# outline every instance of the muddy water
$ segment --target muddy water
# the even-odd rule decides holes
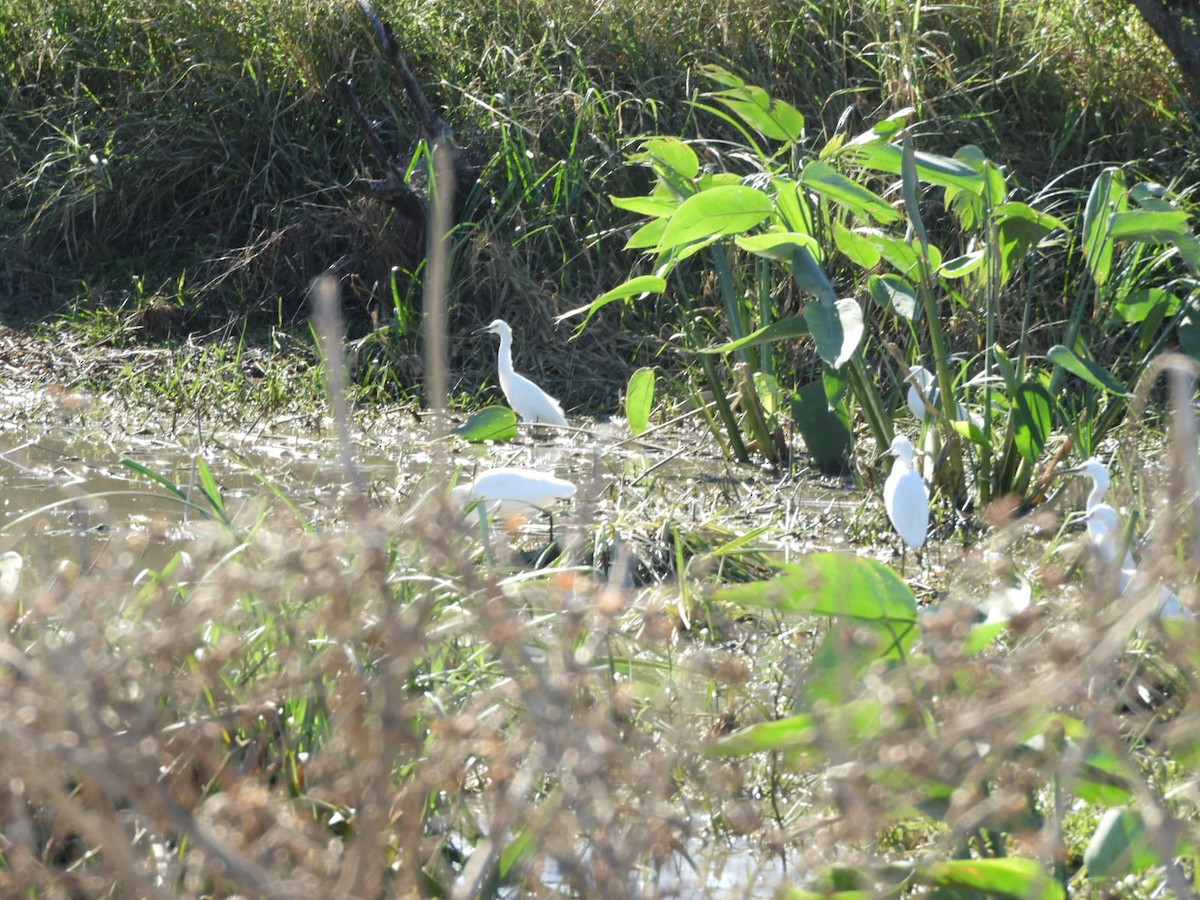
[[[336,529],[349,491],[335,441],[297,422],[279,422],[245,431],[210,426],[185,435],[147,434],[148,429],[48,414],[35,426],[10,420],[0,428],[0,551],[17,550],[25,560],[29,575],[51,572],[65,561],[85,568],[109,553],[138,553],[138,567],[158,569],[201,528],[213,511],[199,489],[198,457],[211,468],[230,519],[251,523],[269,506],[290,517],[281,493],[306,522]],[[615,426],[589,423],[589,428],[492,447],[475,447],[456,442],[443,445],[451,463],[464,479],[498,465],[527,466],[554,472],[579,484],[575,510],[586,521],[608,521],[635,528],[639,521],[670,520],[681,526],[719,521],[731,534],[766,527],[759,546],[796,550],[809,549],[816,534],[824,547],[836,544],[861,500],[836,482],[786,476],[722,462],[702,434],[682,432],[656,435],[651,442],[632,442]],[[406,411],[359,424],[354,433],[354,455],[360,482],[367,486],[373,503],[404,504],[430,488],[432,432],[427,422]],[[133,461],[177,486],[190,504],[124,462]],[[153,539],[129,541],[139,534]]]

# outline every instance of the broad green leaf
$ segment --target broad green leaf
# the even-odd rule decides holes
[[[918,321],[920,309],[916,288],[900,275],[889,274],[881,276],[872,275],[868,281],[870,295],[881,307],[894,313],[911,322]]]
[[[811,252],[806,247],[797,247],[793,253],[792,266],[793,279],[800,290],[814,296],[823,304],[834,305],[839,299],[832,283]]]
[[[820,301],[805,304],[804,317],[822,360],[836,370],[848,361],[861,342],[864,331],[862,311],[858,303],[853,298],[843,298],[830,305]]]
[[[1200,241],[1193,234],[1178,236],[1173,242],[1181,258],[1188,269],[1193,275],[1200,275]]]
[[[1063,888],[1046,870],[1039,860],[1016,857],[1001,858],[945,860],[919,864],[916,873],[918,882],[951,892],[950,896],[972,897],[981,894],[993,898],[1013,898],[1017,900],[1062,900],[1066,895]]]
[[[1200,309],[1192,305],[1181,318],[1177,326],[1177,335],[1180,344],[1180,348],[1194,360],[1200,361]]]
[[[672,215],[679,207],[680,203],[677,199],[650,196],[622,197],[610,195],[609,200],[614,207],[641,215],[659,218]]]
[[[884,143],[890,138],[901,131],[915,110],[911,107],[906,107],[890,115],[867,130],[855,136],[845,143],[845,149],[854,151],[865,146]]]
[[[740,235],[735,238],[736,245],[748,252],[768,258],[784,262],[791,262],[793,250],[797,247],[805,247],[815,253],[820,253],[820,244],[810,235],[792,231],[771,231],[766,233],[750,235]]]
[[[1147,834],[1144,820],[1138,811],[1129,808],[1115,809],[1106,810],[1085,851],[1083,858],[1089,875],[1097,879],[1120,878],[1128,874],[1141,871],[1160,862],[1152,848]]]
[[[979,195],[986,185],[983,176],[964,161],[916,150],[914,157],[918,179],[923,182],[945,187],[956,187],[975,195]],[[901,147],[891,143],[875,142],[854,146],[853,155],[854,161],[865,167],[896,175],[901,175],[903,162]]]
[[[875,560],[850,554],[826,552],[807,555],[797,562],[783,566],[780,574],[766,581],[737,585],[720,590],[716,595],[717,600],[749,606],[773,609],[781,612],[844,617],[866,621],[915,625],[917,606],[913,591],[892,569]]]
[[[625,244],[624,249],[648,249],[657,247],[670,219],[666,218],[656,218],[638,228]]]
[[[902,215],[875,193],[833,169],[827,162],[815,161],[805,166],[800,177],[800,184],[845,207],[861,217],[873,219],[883,225],[897,221]]]
[[[839,250],[858,266],[868,270],[873,268],[880,262],[881,254],[872,241],[867,239],[857,232],[849,229],[838,221],[834,221],[833,226],[834,241]]]
[[[1129,392],[1103,367],[1091,359],[1082,358],[1064,345],[1056,345],[1048,351],[1047,356],[1053,363],[1098,388],[1119,396],[1129,396]]]
[[[637,435],[643,433],[648,425],[654,401],[655,385],[655,371],[653,367],[643,367],[636,370],[629,379],[625,403],[626,415],[632,434]]]
[[[1169,212],[1155,212],[1144,210],[1131,210],[1112,214],[1109,227],[1112,240],[1148,242],[1169,242],[1188,233],[1189,214],[1181,210]]]
[[[1124,191],[1124,177],[1120,170],[1113,166],[1103,170],[1093,182],[1085,208],[1082,230],[1083,240],[1083,251],[1087,267],[1096,285],[1101,286],[1106,283],[1111,272],[1113,244],[1109,229],[1112,214],[1128,207]]]
[[[805,117],[789,103],[772,97],[761,86],[745,85],[714,93],[709,95],[727,107],[753,129],[769,139],[789,143],[800,141],[804,138]]]
[[[846,471],[853,444],[853,438],[844,404],[832,408],[828,396],[828,387],[824,381],[816,381],[800,387],[795,393],[792,404],[792,419],[817,467],[827,473],[840,473]]]
[[[1161,288],[1153,287],[1132,291],[1125,297],[1116,301],[1114,311],[1121,320],[1130,324],[1136,324],[1144,321],[1154,313],[1160,318],[1173,315],[1178,309],[1180,301],[1177,296]]]
[[[715,64],[704,64],[699,67],[700,74],[726,87],[733,88],[739,88],[745,86],[745,81],[739,76],[727,69]]]
[[[651,275],[643,275],[630,279],[607,292],[586,305],[578,307],[557,316],[555,321],[559,322],[586,312],[586,317],[578,328],[582,329],[598,309],[612,302],[653,293],[661,293],[666,289],[667,283],[663,278]]]
[[[795,182],[787,179],[777,178],[772,181],[779,216],[788,230],[803,233],[810,233],[813,227],[813,217],[808,199],[799,185]]]
[[[483,409],[473,414],[461,425],[454,429],[452,433],[459,436],[472,443],[488,441],[505,441],[514,439],[517,434],[517,417],[509,407],[493,406]]]
[[[642,153],[633,155],[631,160],[650,162],[657,170],[666,174],[672,174],[685,181],[693,180],[700,172],[700,161],[694,150],[677,137],[666,136],[652,138],[642,143]]]
[[[774,208],[771,198],[761,191],[744,185],[724,185],[688,197],[668,221],[658,245],[658,251],[714,236],[724,236],[745,232],[770,216]]]
[[[807,324],[801,316],[790,316],[775,321],[758,329],[745,337],[714,347],[702,349],[700,353],[715,354],[722,354],[767,343],[785,340],[793,340],[809,335]]]
[[[949,279],[957,279],[965,277],[979,270],[986,260],[987,251],[982,249],[969,252],[958,257],[945,261],[938,271],[939,276]]]
[[[885,260],[902,274],[907,275],[916,271],[920,258],[918,252],[903,238],[893,236],[870,230],[860,229],[857,233],[865,240],[871,243]],[[933,263],[933,253],[930,257],[931,268],[937,270],[938,264]],[[931,245],[929,250],[935,249]]]
[[[1053,400],[1046,388],[1037,383],[1027,382],[1019,387],[1013,398],[1013,411],[1012,415],[1014,444],[1024,459],[1032,465],[1036,463],[1051,432]]]

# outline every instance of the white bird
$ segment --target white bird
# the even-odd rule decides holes
[[[1125,539],[1119,513],[1103,500],[1111,480],[1106,467],[1098,458],[1092,457],[1076,468],[1065,471],[1069,474],[1081,474],[1091,479],[1092,485],[1085,506],[1085,520],[1090,542],[1106,567],[1112,567]],[[1157,614],[1164,618],[1194,619],[1194,615],[1173,592],[1161,585],[1156,585]],[[1138,575],[1137,564],[1127,546],[1119,571],[1118,586],[1122,596],[1128,592]]]
[[[498,467],[478,476],[475,481],[456,486],[451,493],[453,500],[464,506],[475,501],[482,503],[488,515],[506,516],[532,509],[544,510],[556,500],[569,498],[576,493],[576,484],[539,470],[515,467]]]
[[[906,436],[896,434],[888,451],[897,457],[884,486],[884,498],[885,508],[892,525],[908,547],[919,550],[926,542],[929,520],[929,493],[924,479],[914,466],[914,448]]]
[[[1104,498],[1110,483],[1110,476],[1104,463],[1098,457],[1091,457],[1077,467],[1065,470],[1064,474],[1080,474],[1092,480],[1092,487],[1088,495],[1085,505],[1085,512],[1090,514],[1093,509],[1104,503]],[[1101,519],[1105,518],[1103,513]],[[1114,509],[1112,514],[1116,514]]]
[[[498,363],[499,383],[509,406],[527,423],[543,423],[563,426],[567,424],[559,402],[548,394],[531,380],[515,371],[512,360],[512,329],[504,320],[496,319],[477,333],[499,334],[500,340]]]

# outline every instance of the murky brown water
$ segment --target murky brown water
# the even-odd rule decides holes
[[[138,559],[122,561],[157,571],[204,525],[212,510],[199,488],[198,457],[211,469],[230,519],[249,525],[266,510],[323,527],[337,527],[349,491],[335,440],[292,420],[244,431],[210,426],[189,435],[148,434],[128,424],[53,414],[15,417],[0,426],[0,551],[15,550],[24,557],[29,574],[51,572],[65,562],[87,568],[108,553],[140,553]],[[629,442],[618,426],[598,424],[590,428],[490,447],[447,443],[449,459],[465,479],[494,466],[516,465],[554,472],[579,484],[574,510],[587,521],[604,521],[634,528],[641,521],[671,520],[681,525],[720,522],[731,534],[766,527],[756,545],[766,548],[805,549],[817,535],[822,546],[836,545],[862,498],[831,481],[786,476],[721,461],[702,434],[657,434],[651,442]],[[430,488],[432,433],[427,422],[408,411],[379,415],[356,429],[353,452],[361,484],[367,485],[373,502],[404,505]],[[122,463],[130,459],[177,485],[192,504],[172,494],[169,489]],[[29,397],[9,397],[0,402],[27,404]]]

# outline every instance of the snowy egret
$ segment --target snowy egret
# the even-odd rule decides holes
[[[569,498],[576,493],[576,484],[539,470],[515,467],[500,467],[488,471],[471,482],[456,486],[451,492],[454,500],[464,506],[473,501],[481,502],[489,515],[505,516],[534,509],[543,510],[555,500]]]
[[[1066,474],[1081,474],[1092,480],[1092,486],[1085,505],[1085,521],[1090,542],[1105,567],[1112,567],[1124,542],[1124,531],[1118,511],[1103,500],[1110,483],[1108,469],[1098,458],[1092,457],[1076,468],[1066,470]],[[1163,618],[1193,619],[1194,615],[1173,592],[1161,585],[1156,585],[1156,613]],[[1121,595],[1125,595],[1134,584],[1138,574],[1137,565],[1130,550],[1126,547],[1119,571],[1118,586]]]
[[[888,452],[897,457],[883,487],[885,507],[891,523],[906,545],[916,550],[921,548],[926,541],[929,519],[929,495],[927,486],[921,474],[914,466],[914,448],[906,436],[896,434]]]
[[[563,426],[567,423],[559,403],[531,380],[514,371],[512,359],[512,329],[504,320],[496,319],[477,333],[497,334],[500,338],[498,361],[499,382],[503,393],[510,406],[526,423],[543,423]]]

